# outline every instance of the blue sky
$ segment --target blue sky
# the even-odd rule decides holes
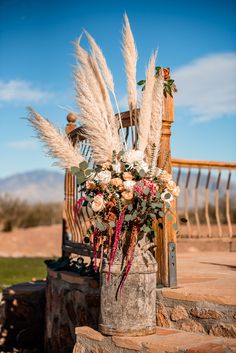
[[[72,68],[75,63],[73,43],[84,28],[94,36],[102,48],[113,73],[121,108],[125,110],[126,84],[121,49],[122,18],[125,11],[128,15],[136,42],[139,55],[137,80],[143,79],[149,56],[155,48],[159,48],[158,64],[171,68],[173,77],[176,81],[178,92],[175,97],[175,121],[172,131],[172,155],[177,158],[210,160],[235,161],[236,151],[236,6],[233,0],[217,1],[201,0],[195,1],[105,0],[80,1],[76,0],[0,0],[0,157],[1,163],[0,178],[16,173],[34,169],[51,168],[52,161],[44,156],[40,143],[33,138],[33,132],[22,117],[26,116],[26,106],[30,105],[62,129],[65,125],[67,112],[62,107],[70,107],[76,112],[72,74]],[[82,38],[82,45],[87,49],[87,42]]]

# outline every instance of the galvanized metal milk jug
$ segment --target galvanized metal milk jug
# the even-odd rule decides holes
[[[106,335],[118,335],[141,336],[155,333],[156,329],[156,279],[157,265],[156,261],[149,250],[143,251],[136,245],[134,258],[131,269],[121,291],[119,293],[118,288],[121,281],[122,254],[118,252],[110,273],[110,281],[107,280],[107,274],[109,269],[109,265],[106,259],[103,261],[103,265],[101,273],[101,303],[99,323],[99,328],[100,332]]]

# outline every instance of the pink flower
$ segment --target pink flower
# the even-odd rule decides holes
[[[148,188],[152,198],[155,198],[157,189],[157,185],[153,181],[146,179],[144,179],[135,185],[133,191],[137,193],[138,193],[140,198],[145,198],[147,199],[149,195],[145,195],[144,193],[144,189]]]

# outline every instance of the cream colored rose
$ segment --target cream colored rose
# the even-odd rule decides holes
[[[127,180],[126,182],[125,180],[123,184],[125,189],[131,191],[129,190],[133,190],[134,186],[136,183],[135,181],[131,180]]]
[[[105,170],[109,169],[111,167],[111,163],[110,162],[106,162],[102,164],[102,169]]]
[[[125,190],[127,191],[123,191],[121,195],[122,195],[122,198],[126,201],[131,201],[133,198],[133,191],[131,191]]]
[[[133,166],[135,162],[141,162],[143,160],[144,156],[144,152],[139,150],[128,150],[128,151],[124,153],[123,158],[122,158],[124,162],[132,166]]]
[[[173,196],[178,197],[180,192],[180,188],[181,187],[177,186],[176,187],[172,192]]]
[[[115,178],[111,179],[111,184],[115,187],[119,188],[119,187],[123,186],[123,183],[121,179],[119,178]]]
[[[177,197],[179,195],[180,189],[173,180],[170,180],[167,185],[167,189],[171,192],[173,196]]]
[[[164,170],[159,174],[159,178],[163,181],[169,183],[167,182],[171,181],[172,177],[171,174],[170,174]]]
[[[92,190],[96,188],[96,186],[95,182],[91,180],[87,180],[86,183],[86,189]]]
[[[100,195],[96,195],[94,198],[93,202],[92,202],[91,206],[94,212],[98,212],[102,210],[105,206],[103,197]]]
[[[131,180],[133,179],[133,175],[129,172],[124,172],[122,176],[124,177],[122,178],[126,181]]]
[[[171,192],[176,188],[176,183],[172,180],[170,180],[167,185],[167,189]]]
[[[95,180],[102,184],[108,184],[110,182],[111,178],[111,172],[107,170],[105,170],[100,172],[96,175]]]

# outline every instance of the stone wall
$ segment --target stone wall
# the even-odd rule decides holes
[[[217,336],[236,338],[236,305],[224,305],[211,303],[204,301],[199,302],[195,301],[191,301],[168,298],[163,295],[163,289],[157,290],[157,325],[163,327],[173,328],[190,332],[195,332]]]
[[[76,330],[77,340],[74,348],[73,353],[214,353],[226,353],[235,352],[236,346],[235,340],[227,338],[218,337],[186,332],[173,329],[157,328],[155,334],[140,337],[120,336],[105,336],[89,327],[78,327]]]
[[[45,353],[71,353],[75,342],[75,327],[79,326],[88,325],[96,329],[98,328],[99,308],[100,299],[99,290],[99,283],[94,279],[90,277],[83,277],[72,272],[60,271],[57,272],[50,269],[48,269],[47,285],[46,290],[46,319],[47,317],[45,336]]]

